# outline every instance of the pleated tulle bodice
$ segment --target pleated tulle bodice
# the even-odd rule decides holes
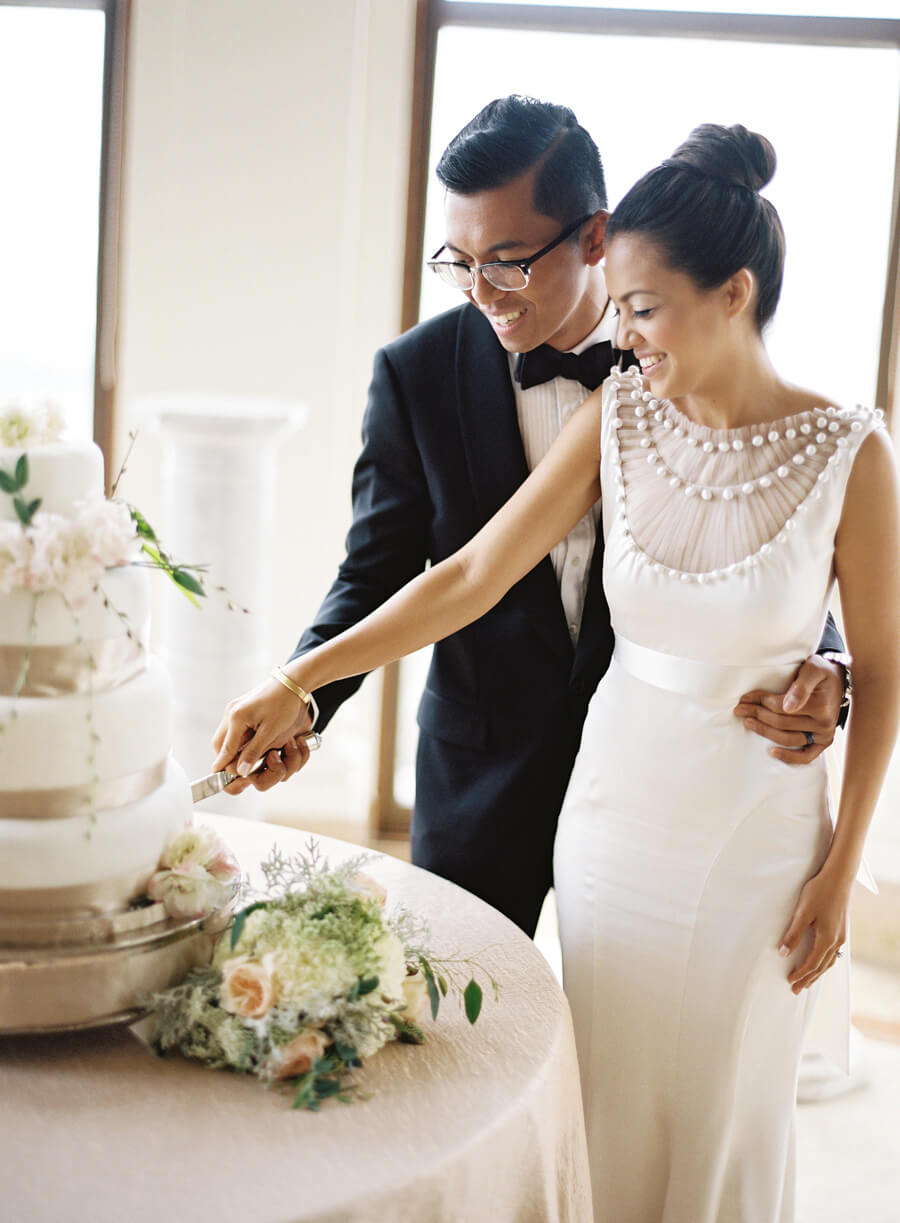
[[[602,468],[604,533],[607,541],[605,580],[617,634],[685,657],[705,657],[709,649],[736,662],[800,657],[816,644],[832,586],[834,541],[852,461],[864,437],[882,421],[880,411],[830,407],[728,431],[694,424],[669,402],[653,398],[636,368],[624,373],[614,371],[605,388]]]

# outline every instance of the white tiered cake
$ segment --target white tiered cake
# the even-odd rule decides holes
[[[26,436],[4,445],[0,428],[0,1030],[95,1022],[133,1007],[136,987],[159,988],[169,972],[165,955],[146,981],[114,959],[140,947],[145,962],[174,932],[161,905],[131,911],[128,903],[143,894],[168,840],[191,820],[191,791],[184,772],[171,757],[170,686],[164,667],[148,654],[149,584],[146,569],[134,563],[141,549],[127,506],[104,500],[102,454],[92,443],[58,441],[57,421],[39,429],[32,420],[21,430]],[[94,969],[60,989],[62,961],[72,967],[76,952],[94,955]],[[42,1014],[41,990],[63,1001],[59,1016]],[[183,972],[186,948],[180,949],[176,971]],[[38,998],[34,1007],[24,1005],[24,991]]]

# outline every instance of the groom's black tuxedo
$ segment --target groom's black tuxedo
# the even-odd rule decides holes
[[[558,815],[578,747],[588,701],[610,660],[613,638],[602,582],[602,534],[597,535],[577,650],[572,648],[554,569],[547,557],[480,620],[437,644],[417,716],[420,729],[412,836],[412,861],[460,884],[502,910],[531,934],[552,878],[552,848]],[[344,562],[311,627],[303,633],[294,657],[357,622],[423,569],[457,551],[502,506],[528,474],[506,353],[477,309],[468,304],[418,325],[377,352],[363,427],[363,448],[355,469],[353,487],[354,514]],[[323,726],[362,680],[359,676],[316,691]]]
[[[417,716],[420,732],[412,839],[412,860],[476,892],[531,932],[551,881],[552,847],[558,814],[578,745],[588,700],[609,662],[613,638],[601,582],[602,544],[597,538],[577,652],[573,649],[554,571],[547,557],[478,622],[437,644]],[[338,577],[294,653],[300,654],[362,618],[423,569],[455,552],[499,509],[528,475],[506,353],[478,309],[465,305],[415,327],[377,352],[363,426],[363,448],[355,469],[353,487],[354,516]],[[317,691],[321,727],[362,681],[357,677]]]

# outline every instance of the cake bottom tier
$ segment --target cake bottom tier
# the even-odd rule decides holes
[[[0,912],[108,912],[119,908],[144,891],[167,841],[193,819],[189,781],[180,765],[169,758],[163,784],[138,801],[92,814],[58,819],[0,819]]]

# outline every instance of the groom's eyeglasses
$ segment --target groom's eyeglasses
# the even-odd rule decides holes
[[[587,214],[565,228],[555,239],[533,255],[525,259],[494,261],[478,265],[471,265],[456,261],[441,260],[437,257],[447,248],[445,244],[426,263],[447,285],[465,292],[474,289],[477,273],[480,272],[487,282],[497,289],[511,291],[523,289],[528,285],[533,264],[554,249],[569,237],[594,214]]]

